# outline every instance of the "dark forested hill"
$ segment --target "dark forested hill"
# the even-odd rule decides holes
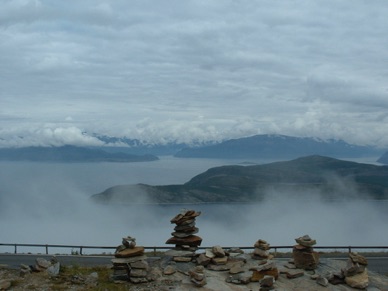
[[[148,185],[128,185],[112,187],[101,193],[91,196],[94,200],[99,202],[130,203],[144,202],[149,203],[186,203],[209,202],[251,202],[261,200],[265,194],[277,192],[295,197],[299,195],[320,195],[325,199],[349,199],[357,196],[367,199],[388,199],[388,166],[379,166],[346,161],[314,155],[288,161],[249,166],[225,166],[212,168],[203,173],[196,176],[186,183],[182,185],[152,186]]]
[[[13,148],[4,148],[0,149],[0,160],[13,161],[28,161],[51,162],[137,162],[158,160],[157,156],[149,155],[144,155],[140,156],[123,153],[110,153],[103,150],[72,146],[62,146],[60,147],[35,147]]]
[[[340,140],[323,140],[315,138],[304,138],[281,135],[256,135],[254,136],[228,140],[221,143],[207,146],[186,148],[181,150],[175,154],[176,157],[191,158],[221,158],[225,159],[232,158],[284,158],[288,159],[311,155],[320,155],[340,158],[345,157],[380,156],[383,151],[373,147],[352,145]]]

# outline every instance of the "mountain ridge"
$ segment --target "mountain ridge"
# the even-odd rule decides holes
[[[153,186],[144,184],[132,185],[123,185],[111,187],[100,193],[92,195],[92,199],[97,202],[108,203],[112,202],[121,204],[130,203],[208,203],[231,202],[255,202],[260,201],[270,192],[286,192],[297,197],[307,193],[318,194],[325,199],[334,199],[345,197],[352,198],[361,194],[363,198],[380,199],[388,199],[388,166],[380,166],[346,161],[317,155],[313,155],[288,161],[275,162],[261,165],[246,166],[236,165],[211,168],[204,172],[194,177],[184,184],[174,185]]]
[[[335,157],[355,157],[381,155],[383,151],[375,147],[354,145],[347,143],[342,140],[333,140],[335,139],[324,140],[312,137],[297,137],[282,135],[273,135],[265,134],[229,140],[216,144],[192,148],[185,148],[176,153],[174,157],[187,158],[224,158],[222,159],[232,158],[295,158],[308,155],[319,155]]]
[[[119,161],[121,155],[124,160],[131,160],[131,158],[123,155],[143,156],[137,160],[157,160],[156,156],[174,156],[180,158],[201,158],[224,159],[290,159],[310,155],[317,155],[328,156],[336,158],[350,158],[377,157],[383,154],[385,150],[372,146],[363,146],[350,144],[340,140],[329,139],[325,140],[314,137],[296,137],[283,135],[263,134],[216,142],[199,142],[192,144],[187,144],[178,142],[154,143],[149,143],[137,139],[121,138],[94,135],[94,137],[100,140],[101,146],[76,146],[72,145],[58,146],[43,146],[12,148],[0,148],[0,159],[5,160],[19,160],[21,155],[28,160],[39,160],[39,155],[43,161],[45,156],[52,156],[54,151],[61,151],[70,150],[65,147],[72,147],[77,148],[79,156],[75,159],[79,161],[88,160],[93,150],[97,161],[98,151],[103,160],[109,160],[108,155]],[[388,163],[386,158],[380,158],[379,162],[384,163]],[[69,153],[64,153],[63,156],[68,156],[74,159]],[[85,158],[80,157],[83,150]],[[64,157],[56,160],[66,161]]]
[[[100,149],[65,145],[67,146],[55,147],[36,147],[14,148],[0,148],[0,161],[28,161],[51,162],[141,162],[158,160],[158,157],[151,155],[133,155],[120,152],[110,153]]]

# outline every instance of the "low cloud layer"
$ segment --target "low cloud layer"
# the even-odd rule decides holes
[[[388,145],[387,117],[388,97],[386,65],[388,43],[386,38],[388,5],[385,1],[368,2],[357,0],[350,3],[334,1],[262,1],[254,2],[240,1],[209,3],[194,1],[173,1],[167,6],[156,1],[139,1],[129,4],[125,1],[67,1],[65,5],[58,1],[38,0],[3,1],[0,13],[0,38],[8,41],[0,42],[0,137],[3,146],[69,143],[94,145],[96,141],[68,137],[70,131],[75,128],[81,132],[131,137],[154,142],[168,139],[181,141],[225,139],[263,133],[276,133],[300,136],[316,136],[322,138],[340,138],[352,143]]]
[[[115,206],[96,205],[89,200],[89,196],[113,185],[141,183],[160,184],[162,180],[167,183],[182,183],[211,165],[205,164],[188,166],[187,161],[171,160],[162,165],[146,163],[141,165],[78,164],[70,165],[27,163],[2,163],[0,190],[0,231],[2,235],[2,243],[25,243],[115,246],[120,244],[122,237],[128,235],[135,236],[139,245],[150,246],[166,246],[165,241],[169,238],[174,226],[170,221],[181,209],[189,207],[203,212],[197,219],[198,233],[203,239],[203,246],[210,246],[218,244],[224,246],[252,246],[258,238],[264,239],[273,245],[294,245],[294,238],[307,234],[316,239],[320,246],[345,245],[388,245],[388,240],[386,223],[388,216],[386,200],[380,202],[358,199],[355,194],[351,199],[344,198],[334,201],[327,201],[315,193],[289,193],[285,191],[268,191],[262,203],[249,205],[243,204],[209,204],[162,206],[149,205]],[[338,186],[338,196],[347,191],[365,197],[363,193],[358,193],[349,181],[336,181],[332,184]],[[140,196],[138,202],[145,202]]]

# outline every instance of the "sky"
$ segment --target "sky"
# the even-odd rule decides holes
[[[350,143],[388,147],[388,65],[388,2],[384,0],[316,0],[255,1],[247,0],[204,1],[102,0],[65,1],[53,0],[0,0],[0,147],[17,147],[35,145],[102,145],[92,134],[134,138],[150,142],[178,141],[183,142],[219,140],[261,134],[282,134],[294,136],[342,139]]]

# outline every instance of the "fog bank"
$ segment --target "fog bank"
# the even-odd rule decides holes
[[[164,246],[175,226],[169,222],[182,208],[194,209],[203,213],[197,218],[198,235],[203,238],[202,246],[210,246],[218,244],[224,246],[252,246],[258,238],[267,240],[271,245],[294,245],[294,238],[307,234],[316,239],[319,245],[388,245],[388,228],[386,224],[388,216],[388,201],[381,202],[362,200],[355,197],[351,200],[325,201],[318,196],[300,192],[298,198],[285,192],[268,191],[262,203],[252,204],[210,204],[159,206],[154,205],[114,206],[96,205],[90,201],[89,196],[95,193],[95,186],[104,175],[106,182],[122,184],[128,175],[133,175],[135,169],[140,177],[131,179],[145,181],[157,173],[157,180],[165,179],[165,181],[184,179],[202,167],[208,167],[206,163],[183,172],[183,166],[191,166],[186,160],[181,164],[161,163],[156,169],[148,165],[150,171],[145,170],[145,165],[131,165],[132,170],[122,165],[110,166],[113,170],[104,174],[98,173],[98,168],[104,165],[83,164],[67,165],[66,169],[54,165],[41,167],[41,165],[32,163],[15,167],[1,167],[0,194],[0,243],[21,243],[114,246],[119,245],[123,236],[130,235],[136,237],[139,245],[150,246]],[[89,182],[91,191],[85,191]],[[74,178],[78,175],[79,180]]]

